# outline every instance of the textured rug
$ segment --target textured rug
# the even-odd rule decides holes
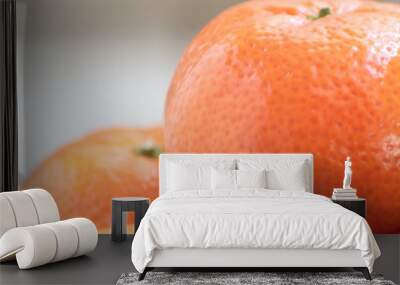
[[[384,280],[382,276],[378,275],[372,275],[373,281],[366,280],[361,273],[357,272],[148,272],[144,280],[138,281],[138,273],[134,273],[122,274],[116,285],[129,285],[138,284],[142,285],[149,284],[155,284],[160,285],[169,284],[173,285],[196,284],[230,285],[237,284],[253,284],[282,285],[313,284],[344,285],[357,284],[396,285],[392,281]]]

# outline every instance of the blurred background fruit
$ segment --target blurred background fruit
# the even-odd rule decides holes
[[[165,109],[165,128],[166,152],[269,152],[273,153],[308,152],[315,154],[315,192],[330,196],[333,187],[341,187],[343,176],[343,162],[348,155],[353,159],[353,186],[357,188],[360,196],[367,198],[367,218],[374,231],[380,233],[400,233],[400,9],[398,5],[363,1],[294,1],[248,1],[228,9],[213,20],[198,34],[186,50],[177,68],[168,93]]]
[[[39,165],[25,182],[22,188],[31,188],[38,187],[46,189],[52,194],[56,201],[63,219],[81,216],[86,217],[94,221],[101,233],[109,233],[111,224],[111,201],[112,197],[135,196],[143,196],[152,199],[158,196],[158,155],[163,146],[163,131],[161,127],[145,129],[125,128],[114,128],[97,131],[59,149]]]

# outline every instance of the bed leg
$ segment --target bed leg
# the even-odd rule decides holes
[[[139,274],[138,281],[142,281],[145,277],[148,270],[146,267],[143,272]]]
[[[367,267],[358,267],[353,269],[356,269],[354,270],[360,271],[362,272],[366,280],[372,280],[371,276]]]
[[[371,276],[367,267],[364,267],[362,270],[363,276],[364,274],[365,279],[370,280],[372,280]]]

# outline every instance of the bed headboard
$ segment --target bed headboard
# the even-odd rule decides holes
[[[231,159],[233,160],[246,158],[247,159],[255,158],[270,159],[274,161],[293,159],[295,161],[304,160],[307,166],[308,170],[306,175],[307,187],[306,191],[312,193],[313,193],[313,154],[269,154],[265,153],[255,154],[176,154],[170,153],[172,154],[161,154],[159,158],[159,194],[161,195],[166,192],[166,181],[167,177],[166,172],[166,168],[168,160],[186,160],[191,161],[208,159],[212,161],[213,160],[220,160],[222,159],[227,160]]]

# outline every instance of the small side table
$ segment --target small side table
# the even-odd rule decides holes
[[[366,217],[366,199],[362,198],[356,198],[358,199],[346,200],[340,200],[332,199],[333,202],[342,206],[343,207],[356,213],[364,218]]]
[[[149,206],[150,202],[148,198],[138,197],[122,197],[118,198],[112,198],[112,241],[122,241],[126,239],[127,234],[126,227],[127,229],[126,212],[132,211],[135,212],[135,233],[137,229]]]

